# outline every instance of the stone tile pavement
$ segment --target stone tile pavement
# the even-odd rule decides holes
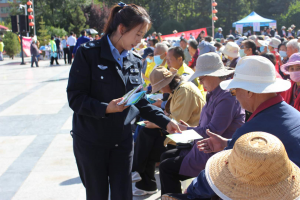
[[[0,61],[0,173],[0,200],[85,200],[85,190],[79,177],[73,152],[72,143],[72,139],[68,132],[71,128],[72,116],[72,111],[69,107],[67,102],[66,89],[70,65],[65,65],[49,67],[49,61],[40,61],[40,68],[31,68],[30,64],[20,65],[21,60],[20,58],[13,60]],[[145,199],[152,200],[160,198],[160,192],[150,196],[135,198],[133,200],[138,200]],[[26,62],[30,63],[30,58],[25,58]],[[64,60],[60,60],[61,65]]]

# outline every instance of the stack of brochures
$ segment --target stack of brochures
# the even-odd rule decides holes
[[[139,100],[145,96],[146,91],[143,91],[139,92],[143,87],[143,85],[139,85],[139,86],[133,89],[123,96],[124,99],[120,102],[117,104],[120,105],[125,104],[125,106],[128,106],[136,104]]]

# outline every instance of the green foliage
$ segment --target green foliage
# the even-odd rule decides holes
[[[40,43],[41,46],[44,46],[49,43],[50,39],[51,36],[49,34],[47,29],[46,28],[44,20],[43,22],[43,17],[41,17],[41,21],[39,22],[40,28],[38,31],[39,34],[38,39]]]
[[[3,39],[4,47],[4,51],[5,49],[6,53],[8,56],[13,58],[14,56],[15,55],[20,52],[21,48],[21,46],[18,39],[17,35],[11,32],[6,32]]]
[[[56,36],[64,37],[62,36],[68,35],[67,31],[66,31],[62,28],[56,28],[52,26],[48,27],[50,26],[46,26],[46,29],[49,35],[53,36],[57,35]]]
[[[280,27],[284,25],[287,26],[289,26],[293,24],[297,27],[299,28],[300,26],[300,21],[296,19],[300,19],[300,11],[299,13],[300,7],[300,0],[295,0],[297,1],[291,4],[290,5],[286,14],[281,14],[280,19],[278,21],[279,26],[277,27]]]
[[[81,31],[89,27],[86,24],[86,19],[83,12],[79,6],[77,6],[74,11],[71,18],[71,24],[70,22],[69,32],[72,31],[78,36],[79,36]]]
[[[173,30],[177,30],[179,32],[185,31],[185,28],[183,24],[176,21],[177,20],[171,19],[173,20],[168,20],[163,23],[158,29],[158,32],[161,32],[163,35],[172,34]]]

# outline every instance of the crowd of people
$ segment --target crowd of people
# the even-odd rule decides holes
[[[108,192],[110,187],[111,199],[128,200],[135,196],[144,196],[158,192],[155,170],[159,169],[162,200],[213,199],[295,199],[300,197],[300,158],[298,154],[300,150],[300,50],[298,40],[287,35],[252,35],[248,30],[248,36],[242,36],[237,32],[224,38],[221,27],[214,38],[202,32],[196,38],[183,35],[177,40],[162,39],[161,34],[154,33],[143,39],[151,24],[150,18],[145,9],[137,5],[120,3],[112,8],[101,40],[87,42],[78,48],[72,36],[66,39],[71,51],[76,53],[70,72],[67,90],[69,105],[74,112],[72,133],[74,153],[81,180],[86,189],[87,199],[108,199]],[[160,94],[161,98],[151,102],[143,97],[133,105],[122,104],[122,96],[136,87],[142,87],[147,94]],[[197,132],[204,139],[179,144],[167,138],[168,134],[181,133],[185,131]],[[186,190],[182,191],[181,180],[194,179]],[[132,137],[132,121],[143,122],[135,128],[133,144]],[[76,43],[88,41],[84,34]],[[131,188],[133,181],[136,187]],[[271,30],[267,27],[266,34]]]
[[[104,35],[103,34],[94,36],[90,33],[87,37],[87,33],[84,29],[81,33],[80,37],[76,38],[76,34],[73,33],[75,32],[70,32],[70,36],[66,35],[62,37],[60,36],[51,36],[51,38],[48,46],[50,47],[50,66],[54,66],[54,60],[56,63],[56,65],[59,65],[58,59],[59,59],[63,58],[66,65],[67,64],[72,64],[72,60],[79,46],[87,42],[102,39],[100,38]],[[32,58],[31,61],[31,67],[33,67],[33,64],[36,63],[36,67],[39,67],[38,63],[40,55],[39,45],[39,41],[35,37],[31,36],[32,40],[30,50]],[[1,53],[0,55],[0,61],[1,59]]]
[[[135,141],[132,174],[132,181],[136,182],[132,192],[134,196],[152,195],[158,191],[155,176],[155,167],[159,167],[159,171],[162,199],[209,199],[217,195],[223,199],[250,199],[263,199],[275,197],[271,199],[291,199],[299,196],[299,189],[292,190],[300,187],[298,181],[296,187],[292,183],[279,194],[262,193],[254,194],[248,192],[254,189],[265,192],[271,186],[273,181],[262,183],[262,187],[258,188],[254,182],[270,179],[269,175],[261,175],[268,171],[268,165],[260,162],[258,158],[252,158],[264,166],[265,170],[252,168],[231,175],[250,187],[244,187],[231,189],[223,184],[232,185],[238,180],[225,179],[226,173],[213,166],[212,162],[217,162],[221,159],[226,160],[222,155],[236,147],[238,141],[244,138],[244,134],[260,131],[269,133],[279,138],[283,144],[289,157],[296,165],[295,169],[299,171],[300,161],[296,153],[300,147],[299,143],[300,139],[300,50],[298,39],[292,39],[289,34],[279,35],[251,35],[249,31],[249,37],[238,35],[228,35],[226,39],[222,36],[222,27],[214,38],[200,33],[198,37],[199,41],[191,38],[188,40],[181,36],[179,46],[173,41],[164,40],[160,42],[154,32],[146,41],[138,45],[134,50],[141,55],[143,64],[142,75],[147,85],[148,93],[162,92],[165,97],[152,104],[164,110],[165,115],[177,121],[182,131],[193,129],[205,139],[183,146],[172,142],[165,136],[169,133],[152,122],[139,119],[145,122],[145,127],[137,127],[135,134]],[[245,168],[242,162],[247,159],[242,157],[233,165],[228,167],[229,172],[238,167]],[[285,173],[285,179],[275,179],[282,167],[277,167],[274,183],[280,184],[287,179],[291,178],[291,174]],[[180,182],[191,178],[195,178],[186,191],[182,191]],[[239,175],[246,173],[256,173],[262,176],[246,177],[253,182],[245,182]],[[264,137],[273,137],[258,133],[253,133],[265,141]],[[250,148],[248,154],[256,154]],[[272,29],[266,28],[266,34]],[[264,155],[262,159],[267,159],[268,155]],[[208,173],[213,173],[218,170],[218,175]]]

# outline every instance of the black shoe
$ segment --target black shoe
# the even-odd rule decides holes
[[[35,66],[38,67],[40,66]]]
[[[32,68],[34,67],[32,66],[31,66]]]

